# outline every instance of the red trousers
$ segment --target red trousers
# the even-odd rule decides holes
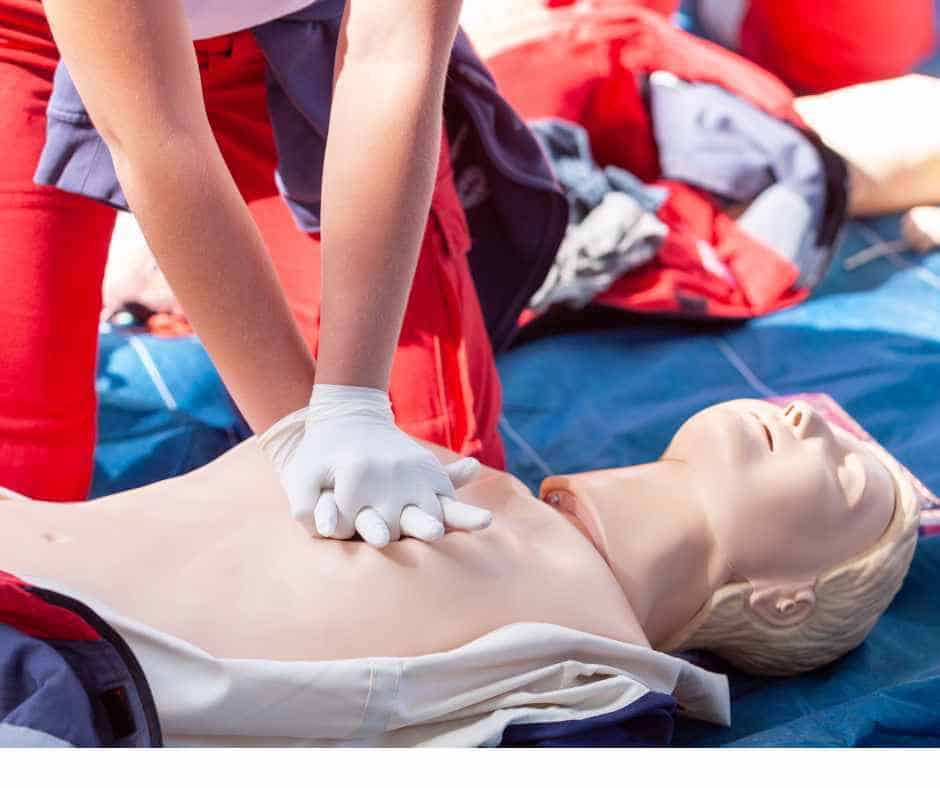
[[[92,472],[96,422],[94,382],[102,277],[115,216],[114,210],[90,200],[31,182],[45,137],[45,114],[58,55],[38,0],[0,0],[0,209],[0,401],[0,484],[45,500],[75,500],[86,496]],[[412,434],[501,467],[505,461],[497,427],[501,404],[499,379],[467,261],[469,233],[453,182],[445,140],[429,220],[392,370],[390,394],[398,423]],[[320,237],[301,232],[277,193],[273,176],[277,160],[266,104],[263,56],[248,32],[197,43],[208,115],[222,153],[268,245],[294,313],[311,348],[316,351],[319,321]]]

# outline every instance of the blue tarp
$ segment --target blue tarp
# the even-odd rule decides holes
[[[195,469],[216,457],[248,436],[250,432],[235,408],[202,346],[196,338],[163,338],[105,327],[100,335],[98,369],[96,384],[98,396],[98,444],[96,450],[92,497],[137,487]]]

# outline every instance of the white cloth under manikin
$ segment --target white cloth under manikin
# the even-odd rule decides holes
[[[317,661],[282,661],[216,658],[196,646],[131,619],[54,581],[23,577],[31,585],[61,592],[88,605],[124,638],[142,666],[153,695],[167,746],[420,745],[471,746],[496,745],[510,724],[566,722],[600,716],[623,709],[653,691],[674,695],[684,714],[726,726],[731,721],[727,678],[660,652],[554,625],[523,623],[505,626],[452,651],[408,658],[383,657]]]

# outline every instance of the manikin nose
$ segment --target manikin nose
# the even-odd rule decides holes
[[[811,405],[801,400],[796,400],[785,407],[783,419],[792,430],[797,439],[803,440],[813,434],[819,417]]]

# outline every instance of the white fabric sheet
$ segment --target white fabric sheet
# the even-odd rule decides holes
[[[167,745],[245,746],[336,745],[398,746],[415,745],[477,746],[498,744],[508,724],[572,721],[615,712],[653,691],[674,695],[685,714],[720,724],[730,724],[730,704],[727,679],[662,653],[554,625],[525,622],[504,627],[452,651],[411,658],[384,657],[314,662],[218,659],[191,644],[130,619],[59,584],[38,578],[24,578],[31,584],[63,593],[86,603],[122,635],[136,655],[151,686]]]

